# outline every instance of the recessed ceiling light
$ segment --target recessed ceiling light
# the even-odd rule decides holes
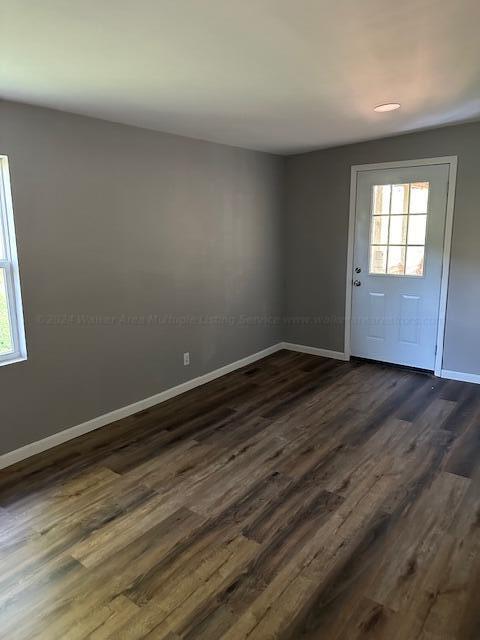
[[[385,103],[374,107],[374,111],[377,112],[387,112],[399,109],[401,105],[398,103]]]

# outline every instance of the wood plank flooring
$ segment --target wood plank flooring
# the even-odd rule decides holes
[[[200,388],[0,472],[0,637],[10,640],[140,639],[231,640],[301,639],[344,640],[478,640],[480,636],[480,387],[369,363],[347,363],[283,351]]]

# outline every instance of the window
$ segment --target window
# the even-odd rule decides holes
[[[417,182],[413,183],[377,185],[373,186],[370,246],[370,273],[380,275],[410,276],[419,277],[423,276],[424,270],[425,247],[428,209],[429,187],[429,182]]]
[[[0,155],[0,365],[26,358],[26,352],[18,265],[9,175],[7,158]]]

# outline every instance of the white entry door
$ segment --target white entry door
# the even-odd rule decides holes
[[[431,370],[435,368],[435,360],[442,272],[442,266],[449,170],[449,164],[360,171],[357,175],[357,189],[353,267],[351,334],[351,353],[356,356]]]

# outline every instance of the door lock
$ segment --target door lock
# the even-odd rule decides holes
[[[359,266],[355,267],[355,273],[359,274],[360,272],[361,274],[361,267],[357,267]]]

